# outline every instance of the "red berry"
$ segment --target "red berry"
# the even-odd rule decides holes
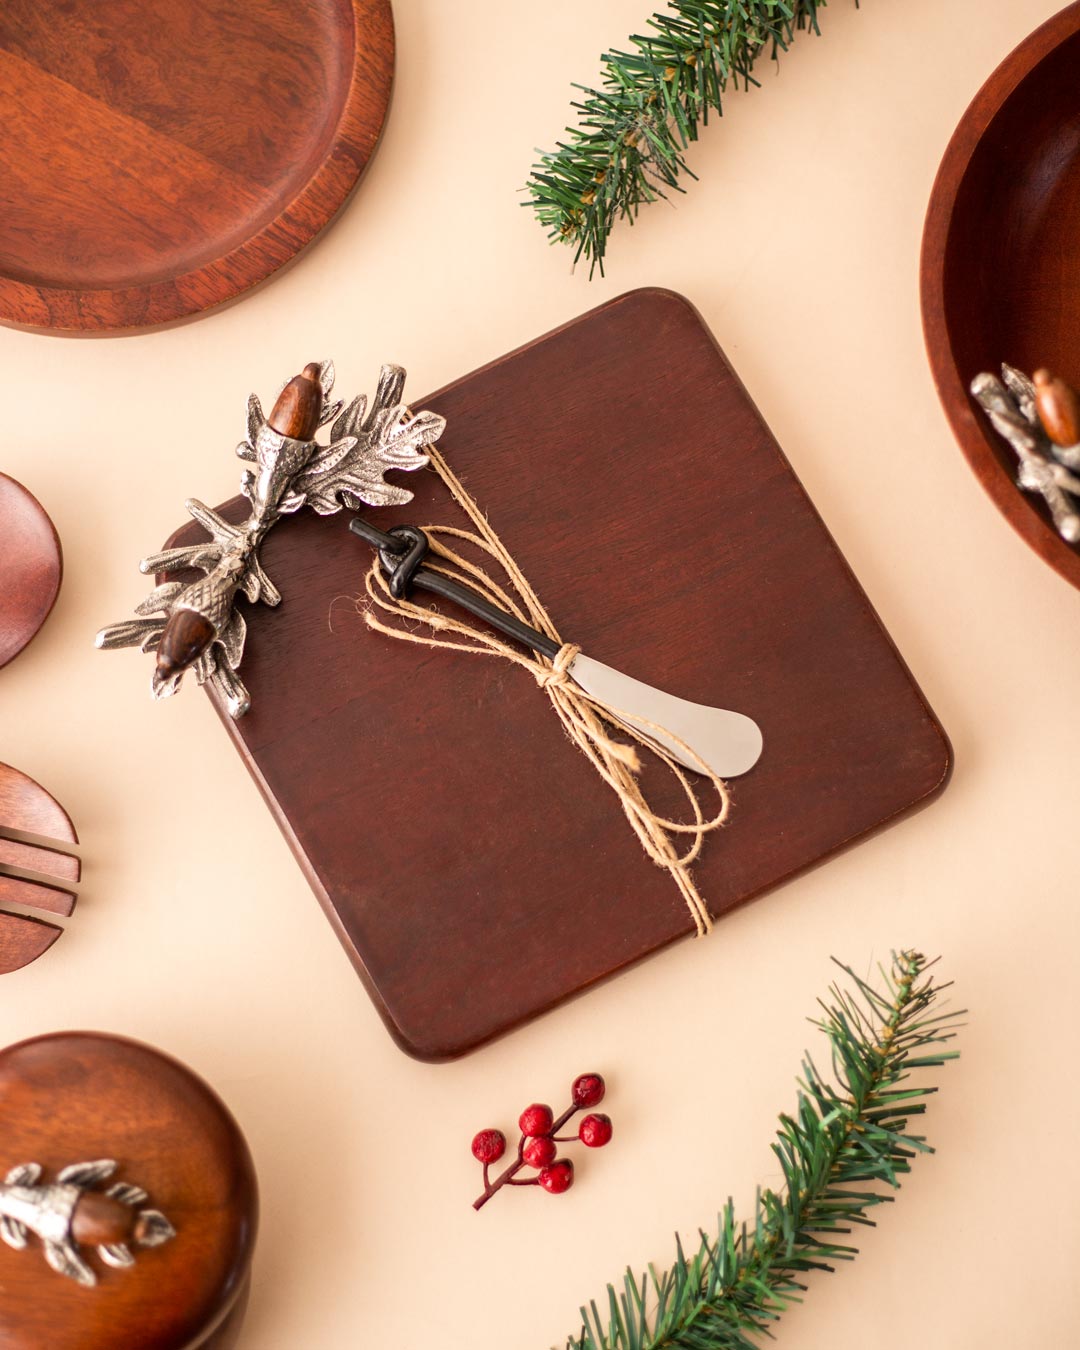
[[[523,1111],[519,1119],[519,1126],[522,1134],[528,1137],[538,1137],[546,1135],[551,1131],[554,1119],[550,1106],[539,1104],[532,1104]]]
[[[587,1146],[591,1148],[603,1147],[612,1139],[613,1129],[611,1120],[606,1114],[590,1114],[581,1121],[579,1132],[579,1138]]]
[[[573,1163],[567,1159],[562,1159],[544,1168],[539,1174],[538,1181],[540,1186],[550,1194],[560,1194],[568,1190],[573,1183],[574,1175]]]
[[[572,1098],[575,1105],[580,1108],[591,1107],[599,1104],[604,1098],[606,1087],[603,1077],[594,1073],[587,1073],[579,1076],[572,1085]]]
[[[496,1161],[502,1157],[506,1148],[506,1140],[504,1134],[496,1129],[485,1129],[478,1133],[474,1138],[471,1146],[474,1157],[482,1163],[488,1164]]]
[[[533,1168],[540,1169],[546,1167],[553,1162],[557,1154],[557,1144],[549,1137],[543,1136],[530,1139],[523,1149],[523,1157],[526,1163]]]

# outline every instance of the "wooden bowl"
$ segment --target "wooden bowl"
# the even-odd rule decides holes
[[[924,329],[932,370],[947,415],[972,469],[1004,515],[1035,551],[1074,585],[1080,587],[1080,553],[1058,536],[1040,499],[1016,488],[1016,458],[969,395],[970,380],[981,371],[998,371],[1003,360],[1027,373],[1044,366],[1075,383],[1080,381],[1080,2],[1069,5],[1025,40],[990,77],[964,115],[946,151],[932,193],[923,240],[921,278]]]
[[[234,299],[287,263],[328,223],[356,186],[374,152],[389,104],[395,39],[389,0],[110,0],[5,0],[0,6],[0,74],[6,94],[4,135],[0,140],[0,323],[80,334],[160,326]]]

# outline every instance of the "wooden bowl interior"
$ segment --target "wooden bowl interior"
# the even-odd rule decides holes
[[[1042,364],[1080,381],[1080,35],[1079,31],[1048,56],[1016,90],[991,123],[975,151],[957,196],[945,259],[946,317],[955,360],[962,377],[970,378],[983,369],[995,369],[1003,359],[1028,372]]]
[[[1074,4],[1031,37],[991,78],[960,125],[942,165],[928,217],[923,258],[924,318],[931,361],[945,407],[963,448],[979,478],[1015,527],[1046,560],[1080,587],[1080,555],[1057,536],[1040,499],[1020,492],[1015,485],[1016,461],[1011,449],[995,434],[968,392],[972,378],[981,371],[997,371],[1003,361],[1030,373],[1042,365],[1080,383],[1080,6]]]

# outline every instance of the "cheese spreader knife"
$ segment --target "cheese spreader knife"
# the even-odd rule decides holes
[[[662,747],[684,767],[700,773],[702,762],[720,778],[729,779],[748,772],[762,755],[763,735],[756,721],[741,713],[691,702],[650,686],[580,652],[566,671],[584,691],[619,712],[619,719]],[[350,521],[350,530],[376,549],[392,595],[402,599],[415,587],[456,604],[505,635],[551,660],[556,658],[561,645],[495,605],[463,583],[422,565],[430,545],[426,533],[416,526],[399,526],[385,532],[359,516]]]
[[[192,498],[186,509],[210,537],[144,557],[139,570],[166,576],[136,609],[136,618],[105,626],[94,640],[99,649],[134,647],[156,652],[152,688],[155,699],[175,694],[187,670],[214,690],[233,719],[246,715],[251,697],[238,673],[245,649],[247,622],[236,601],[277,606],[282,597],[260,562],[260,548],[269,530],[305,507],[324,517],[366,506],[397,506],[412,500],[412,492],[385,478],[390,471],[414,471],[428,464],[446,421],[432,410],[415,412],[403,401],[405,370],[388,364],[382,368],[374,400],[328,401],[334,381],[333,362],[312,362],[281,389],[268,417],[255,394],[248,401],[247,435],[235,451],[247,465],[240,484],[251,510],[245,520],[230,519]],[[748,772],[762,753],[762,734],[755,721],[743,714],[687,702],[635,680],[581,653],[566,671],[581,689],[691,770],[728,778]],[[395,595],[414,585],[449,600],[519,642],[553,660],[560,646],[491,603],[470,588],[421,565],[429,546],[425,532],[410,526],[384,532],[357,517],[350,528],[376,548]],[[332,424],[328,445],[316,439],[321,426]]]

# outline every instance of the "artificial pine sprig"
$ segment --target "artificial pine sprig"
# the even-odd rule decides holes
[[[720,1217],[716,1236],[701,1234],[698,1249],[688,1256],[678,1238],[675,1263],[668,1271],[639,1276],[628,1269],[620,1291],[609,1285],[605,1311],[594,1302],[582,1310],[582,1333],[568,1338],[566,1350],[753,1350],[786,1308],[801,1297],[809,1270],[832,1270],[836,1261],[853,1259],[858,1249],[845,1240],[855,1224],[874,1226],[867,1211],[894,1198],[880,1186],[898,1187],[916,1152],[933,1152],[923,1136],[908,1132],[908,1119],[925,1111],[925,1097],[937,1088],[908,1085],[911,1072],[940,1066],[958,1053],[939,1048],[954,1037],[962,1011],[936,1010],[938,996],[949,985],[937,985],[928,972],[933,963],[914,951],[893,954],[891,970],[881,970],[885,988],[879,991],[841,964],[854,989],[833,985],[821,1019],[813,1022],[829,1039],[837,1085],[823,1079],[809,1055],[805,1056],[796,1110],[782,1117],[774,1149],[784,1175],[785,1189],[759,1191],[752,1222],[737,1225],[730,1200]]]
[[[586,97],[572,104],[579,120],[553,152],[541,153],[526,186],[533,207],[553,242],[566,242],[575,248],[575,261],[583,255],[602,273],[607,239],[617,218],[634,219],[641,204],[665,197],[668,189],[683,190],[678,177],[689,172],[684,153],[712,112],[722,113],[722,97],[730,84],[754,85],[753,69],[764,53],[776,61],[801,28],[818,34],[818,13],[827,0],[671,0],[668,10],[650,17],[647,34],[629,37],[630,51],[612,50],[604,54],[600,89],[575,85]]]

